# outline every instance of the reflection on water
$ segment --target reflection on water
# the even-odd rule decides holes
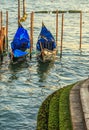
[[[85,45],[88,47],[83,49],[82,48],[82,53],[74,48],[73,49],[69,43],[70,46],[66,45],[65,44],[65,48],[63,51],[63,56],[61,60],[60,59],[60,53],[58,53],[56,58],[55,61],[42,63],[43,62],[37,61],[35,54],[33,57],[31,61],[30,61],[29,57],[26,62],[22,62],[15,64],[11,64],[9,63],[7,58],[3,58],[5,59],[0,67],[0,105],[0,122],[1,128],[0,130],[4,130],[4,128],[7,130],[9,129],[12,130],[18,129],[35,130],[36,126],[36,122],[38,110],[43,100],[50,94],[61,87],[68,84],[76,82],[76,81],[86,77],[89,75],[89,53],[88,49],[89,45]],[[7,119],[7,115],[8,117],[8,122]]]
[[[30,65],[26,62],[28,61],[20,61],[22,62],[10,63],[8,67],[10,70],[11,71],[15,72],[19,71],[24,68],[26,68]]]
[[[37,70],[39,78],[39,82],[43,82],[47,80],[46,79],[50,70],[50,68],[51,70],[54,64],[54,61],[49,61],[42,63],[44,62],[38,61],[38,63],[37,68],[38,66]]]
[[[88,77],[89,75],[89,14],[87,13],[83,13],[83,23],[82,46],[82,51],[81,55],[79,50],[80,36],[80,14],[65,13],[64,16],[64,24],[63,47],[63,53],[61,61],[60,60],[60,52],[61,30],[61,26],[60,22],[61,18],[61,14],[59,14],[59,23],[58,46],[58,52],[57,59],[53,62],[42,63],[37,61],[36,57],[34,52],[34,56],[32,56],[32,60],[27,60],[27,62],[24,62],[11,65],[9,62],[8,57],[4,57],[2,64],[0,64],[0,130],[35,130],[36,128],[36,122],[38,110],[42,102],[47,96],[61,87],[62,87],[75,82],[78,80],[81,80]],[[27,11],[29,15],[31,11],[36,10],[34,11],[43,10],[55,10],[57,9],[62,10],[66,10],[77,9],[85,11],[85,8],[88,12],[89,7],[88,0],[83,1],[83,3],[77,1],[79,0],[66,1],[64,0],[60,2],[58,0],[54,1],[53,0],[49,1],[45,1],[37,0],[34,4],[34,1],[29,0],[25,0],[27,1]],[[17,1],[9,0],[4,0],[2,1],[0,0],[0,6],[1,10],[5,12],[7,9],[9,12],[9,25],[8,27],[9,31],[8,33],[9,37],[8,41],[9,40],[8,44],[9,46],[11,42],[17,28]],[[55,32],[55,24],[56,20],[55,16],[57,15],[50,13],[46,13],[48,14],[35,14],[34,25],[34,43],[33,48],[35,51],[37,39],[41,28],[41,24],[43,20],[45,24],[49,29],[52,33],[54,37],[56,37]],[[29,31],[29,16],[28,14],[28,19],[25,21],[27,22],[23,24]]]
[[[18,129],[21,130],[35,130],[36,126],[36,122],[38,110],[43,100],[50,94],[62,86],[72,83],[83,78],[87,77],[89,70],[89,53],[88,49],[83,50],[81,56],[79,51],[77,51],[71,47],[69,49],[67,45],[65,47],[65,52],[63,49],[63,56],[60,62],[59,54],[60,56],[59,52],[56,59],[56,60],[52,62],[48,62],[44,63],[37,61],[35,57],[33,57],[31,61],[29,59],[25,62],[14,64],[9,64],[9,63],[6,57],[3,62],[3,63],[0,67],[0,124],[0,130],[9,130],[7,129],[14,130]],[[89,46],[88,44],[87,49]]]
[[[29,67],[28,61],[27,63],[27,60],[24,61],[22,61],[11,63],[9,64],[8,68],[11,74],[11,76],[9,78],[8,82],[12,82],[14,80],[18,80],[19,76],[19,73],[21,73],[21,71],[24,71],[22,70]],[[23,72],[24,74],[25,72],[26,71]]]

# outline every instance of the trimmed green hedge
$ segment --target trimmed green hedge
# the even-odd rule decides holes
[[[60,105],[59,112],[59,119],[60,123],[59,126],[60,130],[68,130],[66,129],[71,130],[72,130],[71,120],[70,113],[70,109],[69,98],[69,94],[72,87],[72,85],[71,85],[67,87],[66,86],[63,92],[61,94],[59,100],[59,107]]]
[[[59,103],[60,91],[57,91],[53,97],[52,98],[50,102],[49,108],[49,112],[48,125],[48,130],[58,130],[59,128]]]
[[[48,96],[47,98],[42,104],[39,110],[37,120],[37,130],[48,130],[48,124],[49,110],[49,106],[51,98],[54,96],[55,92],[53,94]]]
[[[69,107],[70,109],[69,99],[69,95],[71,88],[75,85],[73,84],[68,86],[67,86],[56,91],[52,94],[48,96],[44,102],[42,104],[39,110],[37,118],[37,130],[72,130],[72,127],[70,114],[70,110]]]

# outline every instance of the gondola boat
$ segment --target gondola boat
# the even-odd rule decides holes
[[[11,43],[11,49],[10,56],[11,62],[16,62],[21,61],[25,59],[26,59],[26,57],[28,54],[27,49],[31,48],[30,47],[30,40],[29,35],[26,29],[21,25],[20,25],[17,30],[14,37],[12,42]]]
[[[49,61],[54,60],[57,52],[55,39],[54,38],[52,34],[46,27],[42,21],[42,26],[41,31],[38,38],[36,46],[37,52],[37,59],[38,59],[44,62],[47,61]]]

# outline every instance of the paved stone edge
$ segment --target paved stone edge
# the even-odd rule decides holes
[[[80,95],[80,91],[81,85],[87,80],[84,80],[79,82],[75,85],[73,85],[75,86],[71,89],[69,97],[70,105],[70,111],[72,124],[73,130],[86,130],[85,119],[84,121],[84,116],[81,103]]]
[[[86,127],[87,130],[89,130],[89,77],[81,86],[80,91],[80,95],[82,107],[85,121]]]

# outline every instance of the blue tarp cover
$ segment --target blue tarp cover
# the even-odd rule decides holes
[[[30,40],[27,30],[25,29],[21,26],[19,26],[17,30],[15,35],[11,44],[11,48],[13,53],[15,57],[18,57],[23,56],[27,54],[28,53],[24,51],[29,48],[30,48]]]
[[[42,48],[47,48],[48,50],[52,50],[57,47],[56,46],[55,40],[53,36],[49,30],[43,25],[38,39],[36,47],[38,51],[41,51],[40,42],[42,44]]]
[[[14,57],[22,57],[28,54],[28,52],[24,51],[22,51],[17,49],[13,51],[14,55]]]

